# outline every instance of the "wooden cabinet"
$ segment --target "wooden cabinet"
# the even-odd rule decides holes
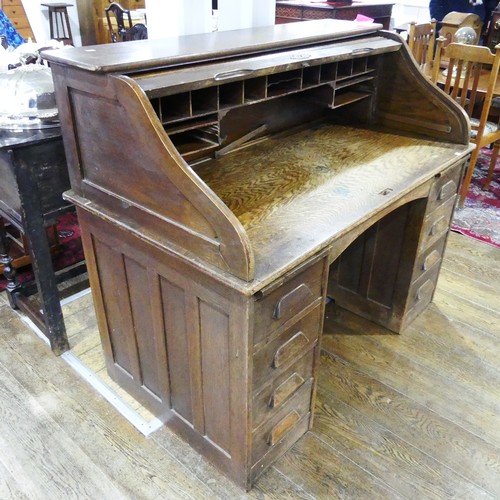
[[[312,425],[316,370],[326,300],[332,300],[399,333],[432,299],[461,172],[470,151],[468,121],[462,110],[423,77],[401,39],[375,26],[333,19],[144,42],[103,45],[90,54],[83,49],[47,52],[55,80],[72,188],[65,196],[77,205],[91,283],[109,375],[241,486],[247,488]]]
[[[390,25],[393,3],[375,2],[366,2],[360,1],[352,2],[348,0],[344,2],[340,1],[334,5],[320,2],[306,2],[299,0],[284,0],[276,2],[276,24],[316,19],[332,19],[355,20],[358,15],[366,16],[383,25],[384,29],[390,29]]]
[[[33,42],[35,39],[23,5],[22,0],[0,0],[0,7],[22,37],[27,40],[31,38]]]

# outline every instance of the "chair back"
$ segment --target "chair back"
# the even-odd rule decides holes
[[[144,40],[148,38],[147,27],[142,23],[136,23],[124,33],[122,37],[122,41]]]
[[[408,35],[408,46],[418,65],[422,68],[427,64],[431,65],[434,59],[434,55],[436,36],[436,27],[437,23],[434,19],[429,22],[418,24],[414,22],[410,23]]]
[[[126,33],[132,26],[132,22],[130,10],[124,9],[118,2],[111,2],[107,8],[105,8],[106,17],[108,22],[108,26],[111,37],[112,43],[123,41],[123,38]],[[114,24],[111,16],[114,16]]]
[[[448,66],[446,70],[446,77],[444,81],[438,73],[433,74],[433,80],[456,102],[462,107],[470,118],[471,132],[470,140],[477,145],[471,156],[462,184],[459,201],[459,207],[463,205],[478,157],[480,149],[486,146],[493,145],[493,152],[490,163],[488,179],[492,177],[498,155],[500,144],[500,128],[498,124],[487,120],[494,95],[500,67],[500,44],[495,47],[494,55],[487,46],[469,45],[458,43],[451,43],[445,47],[441,46],[434,62],[440,66],[443,54],[448,60]]]
[[[449,60],[446,79],[442,89],[465,110],[471,120],[472,141],[482,147],[500,138],[500,133],[498,128],[487,127],[488,117],[495,90],[500,64],[500,45],[494,55],[488,47],[456,43],[452,43],[440,51],[440,58],[443,53]]]

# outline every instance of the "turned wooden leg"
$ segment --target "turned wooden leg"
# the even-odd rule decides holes
[[[460,192],[460,196],[458,206],[463,208],[464,201],[466,197],[468,189],[470,185],[471,180],[480,150],[476,144],[476,147],[472,153],[466,172],[465,176],[463,180]]]
[[[15,268],[12,264],[12,260],[9,254],[9,247],[3,218],[0,217],[0,263],[3,267],[3,275],[7,282],[6,290],[9,302],[12,308],[17,308],[15,301],[15,293],[19,291],[20,285],[17,281]]]
[[[485,179],[484,189],[489,190],[490,186],[490,183],[493,177],[497,159],[499,154],[500,142],[498,141],[494,143],[492,155],[486,180]]]

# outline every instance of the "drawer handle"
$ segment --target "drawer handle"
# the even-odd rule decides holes
[[[439,261],[441,254],[437,250],[433,250],[425,259],[422,266],[422,270],[425,271],[429,269],[438,261]]]
[[[438,196],[438,200],[441,201],[446,200],[456,193],[457,187],[456,182],[450,179],[447,183],[442,186],[439,192]]]
[[[290,398],[305,382],[304,378],[295,372],[276,388],[273,392],[269,403],[269,407],[274,408],[279,406],[283,404],[283,402]]]
[[[254,70],[248,69],[237,69],[235,70],[218,73],[214,75],[214,80],[216,81],[220,81],[233,78],[240,77],[244,77],[250,75],[254,72]]]
[[[429,280],[428,280],[422,285],[421,285],[417,291],[416,297],[417,301],[420,301],[432,295],[432,293],[434,289],[434,285],[433,281]]]
[[[309,287],[305,284],[301,284],[286,294],[277,302],[273,312],[273,319],[280,319],[287,316],[298,306],[299,306],[301,310],[305,302],[312,297],[312,293]]]
[[[299,331],[294,335],[287,341],[279,347],[275,353],[273,361],[273,368],[278,368],[294,357],[298,354],[302,352],[305,346],[309,343],[309,339],[307,337],[303,332]]]
[[[430,236],[434,236],[441,233],[442,232],[447,228],[448,224],[448,220],[446,217],[442,216],[432,225],[430,230],[429,233]]]
[[[278,423],[274,426],[269,435],[268,444],[272,446],[279,442],[288,431],[295,426],[300,419],[299,413],[295,410],[293,410]]]

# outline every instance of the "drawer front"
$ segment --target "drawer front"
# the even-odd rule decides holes
[[[406,323],[409,324],[432,300],[439,274],[440,266],[436,265],[423,275],[411,285],[408,298],[408,312],[406,316]]]
[[[19,6],[21,9],[22,5],[22,0],[2,0],[1,5],[2,3],[2,10],[4,10],[4,11],[10,6]]]
[[[308,413],[289,431],[282,441],[278,443],[273,447],[257,462],[252,466],[250,476],[253,483],[267,468],[271,464],[288,450],[310,427],[311,413]]]
[[[256,393],[253,398],[252,410],[253,420],[252,428],[256,429],[264,422],[275,415],[296,393],[307,386],[311,392],[313,381],[312,376],[315,350],[313,349],[305,356],[301,358],[283,374],[272,380],[272,384],[267,384],[265,388]]]
[[[448,231],[451,219],[451,217],[455,204],[456,195],[454,195],[438,208],[426,217],[423,226],[421,239],[418,250],[418,253],[420,253],[431,245],[435,243]]]
[[[446,240],[446,234],[444,234],[438,241],[426,249],[418,255],[415,261],[414,271],[412,281],[419,279],[422,275],[431,269],[435,265],[441,261],[443,253]]]
[[[256,463],[264,456],[271,451],[294,432],[300,422],[309,412],[311,404],[311,392],[310,387],[304,385],[276,414],[276,415],[259,428],[252,433],[252,464]]]
[[[319,335],[319,327],[321,323],[321,307],[317,306],[315,309],[282,333],[275,339],[267,344],[254,354],[253,367],[253,390],[259,390],[263,384],[277,376],[283,374],[290,366],[307,352],[315,346]]]
[[[443,172],[441,176],[436,178],[431,187],[428,199],[427,212],[430,213],[456,195],[458,191],[462,169],[462,163],[451,167],[444,172]]]
[[[323,259],[292,278],[268,295],[255,302],[255,316],[254,345],[262,341],[278,328],[316,300],[322,296]]]
[[[19,18],[23,18],[25,17],[25,13],[23,7],[19,6],[15,6],[13,5],[11,6],[7,6],[3,9],[4,13],[9,19],[12,23],[14,23],[14,19]]]

